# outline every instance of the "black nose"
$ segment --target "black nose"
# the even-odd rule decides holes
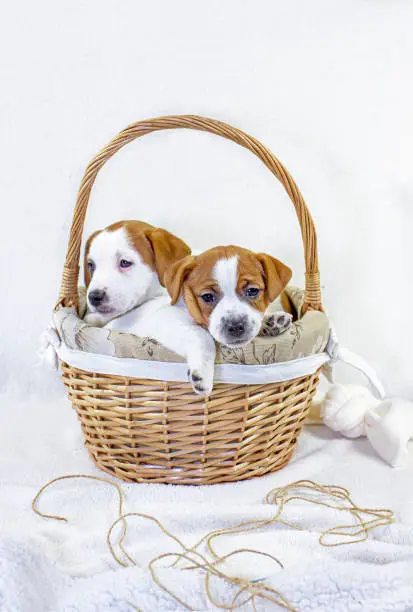
[[[245,332],[246,327],[246,323],[245,319],[241,318],[242,319],[234,319],[229,322],[226,326],[227,333],[231,336],[235,338],[238,338],[242,336]]]
[[[104,300],[106,297],[106,292],[103,290],[96,289],[92,291],[88,294],[88,299],[91,305],[96,307],[100,305]]]

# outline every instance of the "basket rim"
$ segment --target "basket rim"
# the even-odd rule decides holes
[[[75,368],[88,372],[139,379],[148,379],[171,382],[188,382],[187,363],[156,361],[99,354],[68,348],[63,339],[56,351],[61,361]],[[317,370],[331,360],[331,355],[325,351],[288,361],[268,364],[241,364],[225,363],[215,364],[214,383],[245,384],[260,384],[284,382],[305,376],[314,374]]]

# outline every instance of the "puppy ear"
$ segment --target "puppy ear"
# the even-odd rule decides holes
[[[93,240],[102,230],[97,230],[89,237],[87,241],[85,246],[84,257],[84,280],[86,288],[89,286],[91,279],[91,274],[88,267],[89,253],[90,247]]]
[[[191,254],[191,250],[187,244],[179,238],[165,230],[160,228],[153,228],[145,231],[145,235],[151,244],[154,256],[155,267],[161,284],[165,287],[165,277],[167,269],[176,262]]]
[[[187,276],[195,266],[196,260],[194,256],[189,255],[183,259],[175,262],[175,263],[168,267],[165,276],[165,286],[171,298],[171,304],[176,304],[181,294],[184,281]]]
[[[266,286],[266,293],[269,303],[273,302],[281,293],[291,278],[292,274],[292,270],[287,266],[277,259],[267,254],[259,253],[257,257],[263,266]]]

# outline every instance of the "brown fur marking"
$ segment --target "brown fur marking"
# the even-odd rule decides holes
[[[134,220],[118,221],[112,224],[103,230],[98,230],[91,235],[86,243],[84,259],[84,274],[86,287],[90,284],[91,276],[87,265],[90,247],[94,238],[103,231],[113,232],[124,227],[128,235],[129,241],[131,245],[140,255],[145,264],[151,267],[151,269],[157,272],[161,284],[164,284],[164,280],[166,272],[169,266],[175,262],[190,254],[191,250],[183,241],[169,232],[163,229],[155,227],[145,222]]]
[[[187,257],[171,266],[167,275],[165,285],[171,296],[172,304],[175,304],[182,293],[188,309],[195,321],[200,325],[207,326],[209,318],[214,306],[205,303],[199,296],[210,289],[219,294],[221,290],[212,275],[214,267],[218,260],[224,258],[238,257],[238,274],[237,291],[242,299],[247,299],[242,292],[249,286],[256,287],[262,290],[256,300],[250,300],[251,305],[263,313],[270,303],[278,297],[290,279],[292,274],[291,270],[280,261],[266,254],[256,254],[246,249],[232,245],[227,247],[220,246],[209,250],[196,257]]]

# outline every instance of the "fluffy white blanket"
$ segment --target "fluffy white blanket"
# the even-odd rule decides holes
[[[226,567],[228,573],[255,579],[266,578],[266,583],[281,592],[297,611],[413,611],[413,462],[405,469],[392,469],[376,456],[366,440],[349,440],[335,437],[323,427],[308,427],[301,438],[296,458],[286,468],[270,476],[241,483],[201,487],[150,485],[122,485],[126,498],[125,510],[152,514],[188,545],[193,545],[205,532],[247,520],[272,517],[276,509],[264,502],[265,494],[272,488],[305,478],[348,487],[359,506],[392,508],[396,516],[396,522],[371,532],[368,541],[331,548],[321,547],[318,541],[319,533],[327,527],[349,522],[341,513],[301,502],[292,502],[286,508],[284,517],[303,528],[301,532],[276,523],[250,534],[226,536],[216,540],[215,546],[220,555],[238,548],[252,548],[275,555],[285,566],[279,569],[273,562],[244,553],[232,559]],[[81,612],[180,610],[186,609],[152,581],[146,565],[155,555],[180,549],[154,525],[139,518],[130,520],[125,546],[137,563],[137,567],[121,568],[113,559],[106,544],[106,531],[117,515],[117,494],[114,488],[95,481],[67,480],[56,484],[45,493],[39,505],[42,512],[67,516],[69,523],[43,519],[31,512],[31,501],[40,486],[54,477],[74,473],[102,475],[92,464],[83,448],[79,425],[67,400],[22,402],[8,396],[1,399],[8,413],[7,428],[0,429],[0,611],[6,612]],[[160,579],[194,610],[215,610],[206,597],[202,572],[167,569],[159,571]],[[229,603],[235,591],[225,581],[213,579],[212,587],[218,601]],[[275,605],[256,598],[256,610],[278,609]]]

